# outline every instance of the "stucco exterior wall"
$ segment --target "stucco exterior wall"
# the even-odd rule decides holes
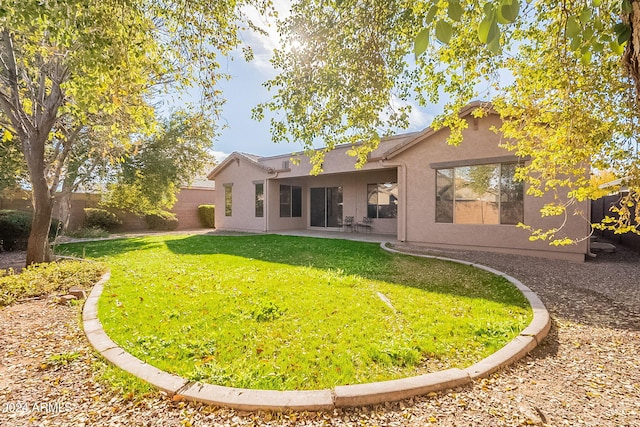
[[[489,129],[493,126],[499,127],[500,123],[497,116],[493,115],[479,120],[469,119],[469,127],[464,132],[464,140],[458,147],[446,144],[447,131],[440,131],[394,157],[392,161],[406,164],[406,241],[438,246],[536,255],[582,261],[588,250],[587,241],[574,245],[562,247],[551,246],[545,242],[530,242],[528,232],[513,225],[463,224],[436,223],[435,201],[436,197],[436,170],[429,165],[433,163],[482,159],[513,155],[508,151],[499,147],[500,137]],[[540,198],[524,195],[524,223],[534,227],[547,229],[560,225],[562,219],[557,218],[541,219],[539,209],[551,200],[551,196]],[[589,223],[572,216],[565,229],[568,235],[578,237],[587,236],[589,232]],[[583,209],[588,218],[588,204],[584,203]]]
[[[266,229],[265,224],[266,214],[261,218],[255,216],[255,183],[264,181],[268,175],[266,171],[248,162],[240,160],[232,162],[219,172],[216,178],[215,205],[215,216],[216,228],[232,230],[261,232]],[[232,186],[232,216],[225,216],[225,186]]]
[[[311,205],[310,200],[310,189],[322,187],[342,187],[343,193],[343,212],[342,217],[353,216],[356,221],[361,221],[363,217],[367,215],[367,184],[390,182],[396,182],[396,168],[337,174],[324,173],[317,176],[308,176],[285,179],[268,179],[269,186],[268,193],[268,231],[274,231],[325,228],[323,227],[311,227],[310,222]],[[296,218],[280,217],[279,195],[280,185],[294,185],[302,187],[302,217]],[[395,234],[397,229],[397,222],[395,218],[388,219],[373,219],[371,232],[383,234]]]
[[[276,179],[268,180],[268,185],[267,204],[268,208],[267,231],[272,231],[295,230],[305,229],[307,225],[308,211],[305,201],[308,197],[308,190],[305,188],[303,179]],[[298,186],[302,187],[302,217],[280,217],[280,185]]]

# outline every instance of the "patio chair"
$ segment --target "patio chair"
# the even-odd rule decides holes
[[[372,219],[368,217],[363,217],[362,221],[357,223],[356,226],[357,229],[362,228],[364,228],[365,232],[370,232],[372,227]]]
[[[338,225],[342,230],[343,231],[347,231],[345,230],[349,229],[349,231],[353,231],[354,220],[354,216],[347,216],[343,219],[338,219]]]

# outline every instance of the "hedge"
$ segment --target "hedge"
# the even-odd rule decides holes
[[[203,227],[210,228],[215,228],[215,205],[210,205],[205,204],[198,206],[198,215],[201,223]]]
[[[122,224],[122,221],[113,213],[103,209],[93,208],[84,208],[85,218],[85,228],[99,228],[108,231],[112,231]]]
[[[31,230],[31,226],[33,218],[33,212],[10,210],[0,210],[0,249],[7,251],[18,250],[22,250],[26,249],[28,238]],[[49,236],[52,240],[56,235],[59,229],[60,223],[57,219],[52,219],[49,232]]]
[[[154,230],[175,230],[178,226],[178,222],[177,217],[173,213],[165,211],[158,211],[151,214],[145,215],[145,220],[149,229]]]

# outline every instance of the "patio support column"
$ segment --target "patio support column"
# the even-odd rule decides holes
[[[263,199],[264,197],[263,206],[263,232],[269,232],[268,226],[269,222],[269,210],[270,206],[269,201],[269,193],[270,179],[265,179],[264,182]]]
[[[384,168],[393,167],[397,167],[397,175],[399,194],[398,216],[397,221],[397,240],[404,242],[407,238],[406,234],[407,228],[407,190],[407,180],[406,165],[404,162],[390,163],[385,160],[381,160],[380,163]]]

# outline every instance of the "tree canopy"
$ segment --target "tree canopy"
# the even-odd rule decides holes
[[[362,163],[381,137],[407,124],[407,108],[394,109],[392,99],[415,99],[425,106],[446,97],[445,109],[432,126],[450,128],[449,143],[459,144],[466,122],[457,113],[473,99],[487,99],[502,118],[503,146],[531,160],[518,170],[518,177],[526,181],[529,194],[555,193],[559,198],[544,208],[541,215],[568,215],[576,213],[575,203],[602,194],[589,178],[590,166],[622,179],[630,191],[620,205],[619,218],[610,218],[600,225],[621,232],[640,232],[630,209],[638,201],[640,186],[640,161],[638,147],[640,61],[640,3],[636,1],[578,0],[565,1],[541,0],[526,3],[518,0],[392,0],[385,2],[350,0],[299,0],[293,5],[291,16],[279,26],[286,47],[277,51],[272,62],[280,73],[266,85],[274,92],[273,99],[255,109],[257,119],[272,111],[271,123],[275,140],[297,139],[310,148],[318,139],[331,148],[340,143],[362,143],[352,150]],[[557,230],[532,230],[532,237],[563,244],[585,236],[561,237]],[[316,172],[320,169],[321,156],[315,156]],[[479,108],[477,116],[487,113]]]
[[[195,114],[177,110],[167,119],[162,122],[158,132],[137,142],[133,150],[124,156],[122,162],[118,164],[114,182],[109,184],[104,205],[125,210],[139,215],[143,215],[169,209],[176,203],[176,194],[181,186],[189,184],[195,177],[204,173],[205,167],[212,167],[214,159],[210,152],[214,135],[214,125],[205,114]]]
[[[27,264],[49,260],[47,231],[51,221],[54,193],[67,176],[67,171],[78,172],[73,166],[89,158],[117,159],[131,145],[132,135],[152,134],[155,127],[153,99],[159,92],[185,89],[197,84],[202,90],[202,107],[215,115],[223,99],[215,83],[225,75],[219,71],[217,58],[239,45],[238,31],[244,27],[256,27],[243,16],[241,6],[246,4],[256,7],[264,14],[270,13],[270,0],[251,0],[236,2],[194,2],[186,0],[69,0],[65,1],[7,0],[0,7],[0,126],[2,130],[3,156],[5,146],[13,150],[18,146],[23,159],[6,158],[15,171],[23,160],[33,195],[34,217],[27,252]]]

